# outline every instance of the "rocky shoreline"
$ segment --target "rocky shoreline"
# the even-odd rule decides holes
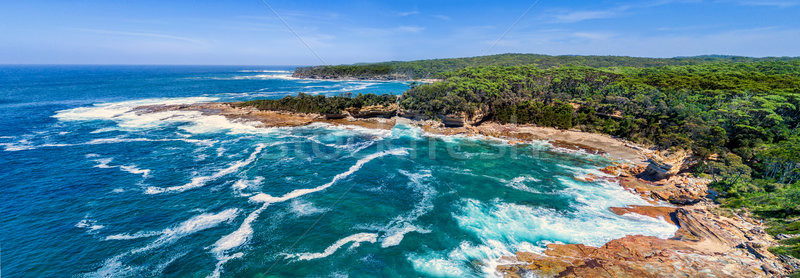
[[[166,105],[144,106],[137,108],[139,113],[152,113],[170,111],[195,111],[208,115],[220,115],[234,121],[241,121],[264,127],[302,126],[317,122],[345,126],[358,126],[375,129],[391,129],[398,123],[417,126],[429,133],[445,135],[488,136],[507,139],[510,144],[522,144],[535,140],[546,140],[556,147],[607,155],[621,162],[600,170],[614,177],[587,176],[584,180],[609,179],[651,202],[652,206],[635,206],[609,209],[619,215],[631,213],[662,219],[680,227],[671,239],[635,235],[613,240],[600,247],[592,247],[579,244],[550,244],[543,253],[518,252],[515,256],[501,259],[504,263],[498,266],[497,271],[507,277],[539,276],[558,277],[784,277],[800,269],[800,260],[785,256],[775,256],[766,249],[776,244],[775,238],[765,232],[765,227],[749,215],[732,213],[715,205],[708,195],[708,181],[681,172],[684,163],[691,159],[684,153],[659,153],[607,135],[524,125],[499,124],[488,122],[473,126],[447,127],[440,122],[429,120],[414,120],[388,113],[382,107],[369,107],[346,111],[344,115],[322,115],[260,110],[231,103],[198,103],[185,105]]]
[[[777,243],[775,238],[765,232],[765,227],[757,220],[748,215],[722,209],[708,198],[707,181],[683,173],[655,182],[636,177],[646,172],[647,165],[618,164],[600,170],[615,176],[609,179],[617,182],[626,189],[652,202],[652,206],[611,207],[611,211],[619,215],[631,213],[662,219],[679,227],[673,238],[665,239],[649,236],[635,235],[613,240],[600,247],[593,247],[580,244],[550,244],[543,253],[518,252],[514,257],[503,258],[504,263],[496,269],[506,277],[542,276],[547,277],[786,277],[793,272],[800,270],[800,260],[786,256],[775,256],[767,250]]]
[[[459,127],[448,127],[439,121],[429,120],[415,120],[400,116],[395,113],[396,109],[380,107],[367,107],[356,110],[349,109],[342,114],[310,114],[280,111],[266,111],[247,106],[241,106],[236,103],[210,102],[179,105],[160,105],[142,106],[135,109],[140,113],[153,113],[169,111],[195,111],[208,115],[219,115],[235,121],[248,122],[261,127],[287,127],[308,125],[314,123],[323,123],[347,126],[358,126],[368,128],[390,130],[399,122],[409,125],[418,127],[428,133],[440,135],[485,136],[507,139],[512,144],[518,144],[536,140],[547,141],[555,147],[565,149],[585,151],[591,153],[607,155],[614,158],[635,163],[644,163],[648,157],[643,155],[650,152],[634,144],[608,135],[526,125],[502,124],[487,122],[477,126],[467,125]]]

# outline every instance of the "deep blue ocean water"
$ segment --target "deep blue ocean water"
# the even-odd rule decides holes
[[[319,124],[292,128],[260,128],[252,124],[186,111],[143,114],[133,110],[140,105],[277,98],[302,92],[329,95],[344,93],[402,93],[408,85],[400,82],[302,80],[289,77],[293,67],[230,66],[0,66],[0,269],[5,277],[283,277],[287,276],[342,277],[436,277],[493,276],[495,265],[506,262],[500,258],[521,250],[539,252],[550,242],[577,243],[598,246],[612,239],[635,233],[669,238],[677,228],[661,220],[634,215],[616,216],[607,207],[646,203],[611,182],[581,182],[574,178],[588,174],[603,175],[596,169],[612,162],[600,156],[558,150],[543,142],[512,146],[498,139],[430,135],[401,123],[389,131]]]

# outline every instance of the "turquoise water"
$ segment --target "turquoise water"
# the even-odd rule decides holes
[[[267,128],[187,111],[139,114],[131,110],[139,105],[276,98],[300,92],[333,95],[345,92],[402,93],[408,84],[393,82],[299,80],[288,77],[292,67],[37,66],[0,66],[0,242],[3,275],[10,277],[264,277],[303,276],[404,277],[493,276],[496,264],[508,263],[500,258],[521,251],[540,252],[548,242],[579,243],[596,246],[631,233],[669,238],[677,228],[661,220],[634,215],[616,216],[606,208],[646,202],[609,182],[581,182],[574,178],[588,174],[604,175],[595,169],[611,163],[603,157],[557,150],[542,142],[512,146],[496,139],[429,135],[416,128],[397,124],[391,131],[319,124],[292,128]]]

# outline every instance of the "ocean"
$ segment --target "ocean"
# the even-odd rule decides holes
[[[518,251],[541,252],[548,243],[580,243],[598,247],[612,239],[638,234],[669,238],[678,228],[664,221],[634,214],[616,215],[608,207],[648,203],[609,181],[586,182],[576,178],[588,175],[606,176],[597,170],[614,162],[600,155],[557,149],[543,141],[515,146],[496,138],[430,135],[415,127],[399,124],[389,131],[321,124],[287,128],[267,128],[190,111],[173,111],[145,114],[133,110],[140,105],[279,98],[301,92],[324,95],[368,93],[401,94],[410,84],[403,82],[306,80],[291,78],[292,67],[264,66],[0,66],[0,272],[7,277],[481,277],[498,275],[493,270]]]

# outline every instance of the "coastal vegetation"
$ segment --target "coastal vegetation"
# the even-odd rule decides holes
[[[341,114],[346,108],[360,108],[370,106],[386,106],[396,103],[398,96],[387,94],[380,95],[372,94],[360,94],[353,96],[350,94],[343,94],[339,96],[328,97],[321,95],[311,95],[303,93],[293,96],[289,96],[279,99],[265,99],[255,100],[237,103],[235,105],[244,107],[245,106],[254,107],[261,110],[280,111],[323,114]]]
[[[400,97],[367,95],[325,97],[302,94],[277,100],[259,100],[245,103],[262,109],[294,111],[308,113],[340,113],[349,107],[398,103],[401,110],[441,120],[444,116],[462,118],[467,123],[476,125],[486,121],[526,124],[609,134],[661,150],[690,149],[697,161],[687,170],[712,180],[713,197],[722,205],[734,209],[745,208],[768,223],[770,234],[800,234],[800,143],[800,58],[756,58],[713,56],[663,59],[602,56],[558,56],[506,54],[492,56],[330,67],[300,68],[298,72],[317,71],[333,76],[337,75],[401,73],[414,78],[438,77],[438,82],[414,85]],[[797,257],[800,243],[797,236],[782,239],[783,246],[773,248],[773,252]]]
[[[535,54],[500,54],[486,56],[408,61],[397,61],[348,65],[334,65],[307,67],[300,67],[295,70],[295,76],[300,77],[334,78],[338,77],[355,78],[374,78],[380,76],[394,75],[394,79],[400,78],[409,79],[420,79],[439,78],[441,74],[471,67],[502,66],[521,66],[526,65],[544,69],[568,65],[600,68],[611,67],[647,67],[693,65],[722,62],[740,62],[773,61],[787,60],[792,58],[756,58],[737,56],[712,55],[688,57],[662,58],[652,58],[617,56],[581,56],[569,55],[555,56]]]

